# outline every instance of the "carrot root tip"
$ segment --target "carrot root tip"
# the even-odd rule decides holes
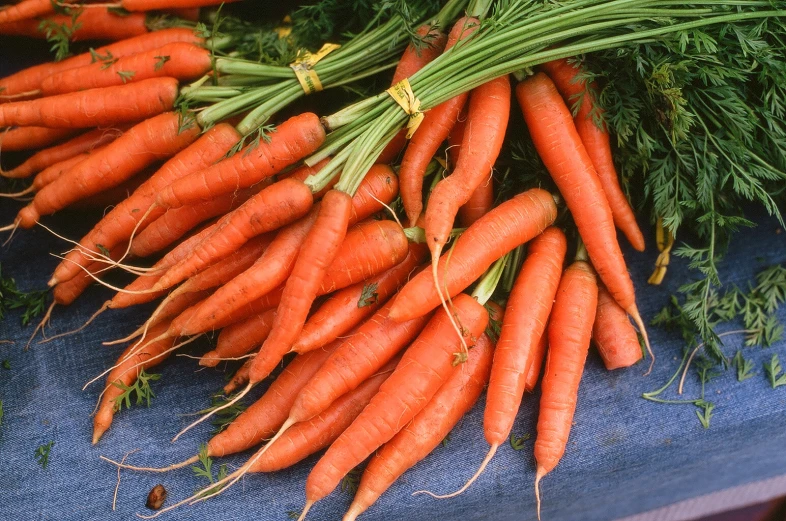
[[[315,502],[314,500],[307,500],[307,501],[301,514],[297,521],[304,521],[306,516],[308,512]]]
[[[459,489],[453,493],[442,495],[437,495],[429,491],[423,490],[414,492],[412,496],[422,493],[427,494],[436,499],[446,499],[458,496],[468,489],[484,471],[486,467],[492,458],[494,456],[499,445],[497,444],[493,444],[480,466],[473,476]]]

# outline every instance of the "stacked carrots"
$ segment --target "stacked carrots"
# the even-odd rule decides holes
[[[205,129],[189,114],[174,110],[182,82],[214,73],[204,39],[185,29],[165,29],[123,40],[62,62],[37,66],[1,81],[0,125],[11,128],[2,141],[48,147],[2,175],[35,178],[34,197],[7,229],[31,228],[44,217],[135,179],[140,182],[65,257],[50,279],[56,304],[68,305],[110,266],[137,276],[98,311],[163,299],[147,321],[121,342],[130,342],[108,374],[93,423],[94,445],[110,427],[123,393],[143,371],[163,362],[175,350],[207,332],[221,329],[215,349],[204,354],[198,363],[211,367],[226,359],[247,359],[227,388],[241,391],[176,435],[175,439],[215,413],[236,403],[286,359],[291,360],[262,397],[207,443],[208,456],[220,457],[262,445],[243,466],[207,490],[163,510],[215,495],[249,472],[273,472],[326,448],[306,481],[304,518],[315,503],[330,494],[349,471],[373,454],[345,520],[352,520],[365,511],[404,471],[432,450],[488,388],[483,429],[491,449],[461,492],[480,476],[509,434],[526,390],[533,390],[545,358],[535,454],[537,465],[536,489],[565,453],[585,360],[593,338],[608,369],[629,367],[643,358],[633,320],[648,349],[649,343],[616,235],[618,227],[637,250],[645,243],[615,173],[607,130],[594,124],[592,89],[576,78],[581,71],[563,59],[550,62],[515,86],[515,94],[536,148],[559,190],[559,195],[534,187],[496,205],[491,173],[505,141],[514,88],[506,74],[449,99],[431,110],[408,144],[397,129],[375,153],[384,158],[355,179],[342,176],[321,117],[307,111],[281,122],[258,143],[244,144],[246,136],[225,121]],[[479,18],[460,17],[448,35],[426,24],[418,30],[428,46],[406,48],[393,81],[408,77],[479,30]],[[0,12],[0,26],[49,13],[50,1],[27,0]],[[429,166],[448,139],[451,172],[424,194]],[[564,200],[580,235],[574,262],[564,268],[570,244],[557,219]],[[128,11],[206,6],[217,2],[127,2],[117,4]],[[149,267],[131,265],[131,260],[167,251]],[[405,227],[391,208],[400,195],[406,217]],[[197,457],[170,466],[137,470],[169,471],[194,463]],[[567,106],[578,93],[584,97],[575,118]],[[516,280],[508,290],[497,285],[505,270]],[[520,268],[514,260],[526,243],[528,252]],[[95,55],[111,57],[108,64],[93,63]],[[454,229],[456,217],[466,229]]]

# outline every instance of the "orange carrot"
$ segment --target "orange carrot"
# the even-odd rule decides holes
[[[208,300],[195,321],[203,324],[209,329],[214,327],[214,323],[234,313],[248,303],[266,294],[284,282],[291,272],[297,255],[305,238],[312,226],[318,212],[318,203],[309,215],[281,230],[261,258],[251,268],[216,291],[212,298]],[[389,167],[384,165],[374,165],[366,175],[358,190],[352,199],[352,207],[349,224],[365,218],[382,209],[382,203],[388,204],[395,198],[398,188],[397,178]]]
[[[210,51],[195,45],[183,42],[173,42],[159,48],[118,58],[113,62],[99,62],[53,74],[42,81],[40,90],[44,97],[87,89],[100,88],[141,81],[145,79],[161,77],[171,77],[182,81],[197,78],[210,71],[212,67]]]
[[[341,245],[341,253],[336,256],[329,266],[325,278],[319,283],[318,294],[327,294],[359,282],[364,281],[389,269],[404,261],[409,251],[407,238],[400,225],[393,221],[386,220],[380,221],[371,220],[359,223],[350,229]],[[327,276],[335,273],[335,277]]]
[[[53,290],[54,299],[57,304],[64,305],[69,305],[91,285],[94,279],[84,271],[80,271],[79,275],[73,278],[66,283],[56,286]],[[97,274],[107,266],[102,262],[94,262],[86,267],[87,271],[93,274]],[[110,251],[109,257],[116,260],[123,254],[124,250],[123,245],[122,244]]]
[[[211,6],[234,2],[239,0],[120,0],[119,5],[122,9],[133,12],[140,11],[147,11],[167,9],[179,9],[195,7],[202,7]]]
[[[353,389],[363,381],[378,370],[418,336],[431,318],[430,314],[402,323],[394,322],[387,317],[391,304],[387,304],[359,327],[357,331],[344,340],[335,352],[305,386],[294,401],[289,414],[294,423],[307,420],[317,414],[339,397]]]
[[[462,227],[468,227],[493,208],[494,204],[494,189],[493,176],[489,174],[489,177],[484,181],[474,190],[466,203],[459,208],[458,214],[459,222]]]
[[[644,324],[635,302],[635,291],[616,237],[612,212],[590,158],[579,137],[570,112],[553,83],[544,73],[538,73],[517,86],[516,93],[534,144],[545,165],[549,171],[573,216],[593,266],[615,300],[633,319],[644,337],[645,344],[654,362]]]
[[[158,192],[175,180],[185,176],[192,172],[205,168],[222,158],[240,138],[236,130],[226,123],[220,123],[203,134],[200,138],[177,154],[163,165],[157,172],[128,198],[110,211],[80,242],[80,247],[66,256],[67,261],[62,262],[54,272],[53,281],[66,280],[78,272],[80,267],[87,259],[82,250],[95,251],[97,243],[110,248],[120,242],[128,239],[143,217],[142,229],[165,213],[166,209],[158,207],[151,207]]]
[[[59,162],[45,169],[34,178],[32,185],[35,191],[39,191],[59,178],[73,167],[81,163],[90,157],[90,153],[85,152],[65,160]]]
[[[532,359],[528,373],[526,378],[525,389],[528,392],[532,392],[536,386],[540,377],[541,371],[547,350],[548,338],[545,333],[541,338],[537,345],[533,350],[532,355]]]
[[[352,207],[352,197],[344,192],[334,189],[327,193],[323,199],[315,222],[304,241],[284,289],[271,332],[251,366],[250,383],[256,383],[267,377],[284,356],[291,348],[301,331],[325,273],[335,258],[344,241]]]
[[[598,288],[595,274],[591,266],[583,260],[578,260],[565,270],[559,285],[548,328],[548,350],[541,395],[534,452],[537,466],[535,485],[539,518],[540,514],[539,482],[545,475],[556,467],[566,448],[577,400],[577,393],[589,347],[597,302]]]
[[[156,161],[170,157],[198,138],[199,128],[194,126],[181,130],[178,115],[174,113],[166,113],[147,120],[133,127],[116,140],[75,167],[39,192],[31,203],[19,213],[18,218],[22,227],[28,228],[33,226],[41,215],[47,215],[64,208],[76,201],[122,183],[144,168]]]
[[[0,105],[0,126],[44,126],[56,128],[81,128],[110,126],[115,124],[143,120],[172,109],[178,90],[178,81],[171,78],[156,78],[132,84],[82,91],[28,101],[13,102]]]
[[[423,262],[427,249],[422,245],[411,242],[406,258],[399,264],[378,276],[335,293],[308,319],[298,339],[292,347],[292,351],[302,353],[320,347],[347,333],[350,329],[378,310],[408,278],[415,269]]]
[[[235,210],[221,218],[213,234],[198,245],[193,254],[171,268],[157,283],[155,289],[166,289],[192,276],[213,263],[231,254],[251,238],[264,233],[276,230],[307,214],[314,202],[310,188],[301,181],[290,179],[284,179],[265,188],[250,198]]]
[[[126,15],[120,15],[107,8],[92,8],[83,10],[74,18],[70,15],[52,15],[42,19],[50,24],[67,28],[71,34],[69,38],[72,42],[88,40],[108,40],[117,41],[149,33],[146,24],[146,15],[142,13],[134,13]],[[46,28],[41,26],[42,20],[34,19],[27,19],[14,22],[0,24],[0,34],[24,36],[36,38],[47,38]]]
[[[566,102],[571,104],[579,97],[581,101],[579,110],[573,119],[576,129],[599,178],[610,207],[616,227],[622,231],[632,246],[639,251],[644,251],[644,238],[632,209],[620,186],[618,176],[613,160],[608,130],[605,124],[599,127],[595,122],[595,117],[603,114],[596,104],[591,90],[586,88],[586,81],[576,78],[582,71],[580,67],[574,67],[565,58],[545,63],[540,66],[549,76]]]
[[[152,266],[149,273],[139,277],[124,288],[128,292],[119,292],[113,298],[109,306],[112,310],[152,301],[161,296],[164,292],[147,292],[171,265],[177,262],[182,258],[206,236],[213,231],[210,225],[180,243]],[[60,283],[56,287],[68,281]]]
[[[459,371],[454,371],[422,410],[415,416],[413,420],[378,451],[372,457],[364,472],[352,503],[342,521],[354,521],[358,515],[367,510],[405,471],[424,458],[440,444],[458,422],[475,404],[488,381],[494,352],[493,344],[487,335],[483,334],[468,355],[468,359]]]
[[[152,222],[134,238],[131,244],[130,254],[139,257],[146,257],[167,247],[201,223],[211,218],[225,214],[236,208],[252,196],[255,191],[253,188],[239,191],[235,194],[226,194],[209,201],[167,210],[163,215]],[[193,254],[193,249],[188,255],[178,262],[183,262]],[[214,231],[218,228],[217,222]]]
[[[124,351],[120,358],[122,362],[108,374],[106,386],[97,412],[93,419],[93,438],[92,443],[96,444],[111,425],[114,415],[120,404],[116,402],[123,392],[121,385],[130,386],[135,382],[140,372],[163,362],[167,356],[162,354],[173,345],[172,339],[161,339],[142,346],[136,346],[134,342]],[[164,322],[151,330],[152,338],[156,338],[167,329],[168,323]]]
[[[211,456],[220,457],[242,451],[252,447],[273,435],[285,421],[291,405],[300,391],[317,371],[337,346],[337,342],[323,348],[296,357],[286,366],[280,375],[276,378],[262,397],[251,405],[222,432],[213,437],[208,443],[208,452]]]
[[[401,179],[401,197],[409,223],[416,223],[422,210],[422,185],[427,166],[433,157],[440,145],[447,137],[456,121],[468,97],[468,93],[463,93],[435,107],[427,112],[423,121],[417,131],[412,137],[402,160],[399,175]],[[455,23],[447,39],[446,51],[452,47],[462,39],[466,38],[473,34],[479,27],[479,21],[471,17],[462,17]]]
[[[270,136],[268,141],[264,141],[254,148],[248,148],[215,165],[184,177],[174,182],[159,193],[157,199],[158,204],[165,207],[175,207],[210,199],[216,196],[250,186],[277,173],[315,151],[324,141],[325,131],[317,116],[312,113],[303,113],[280,124]]]
[[[18,151],[39,148],[58,142],[72,135],[76,131],[68,128],[51,128],[31,126],[24,126],[0,132],[0,149],[4,152]]]
[[[376,374],[372,376],[356,388],[338,399],[316,416],[307,421],[295,424],[267,448],[264,453],[252,463],[245,471],[250,472],[272,472],[286,468],[319,451],[333,443],[351,424],[377,393],[384,382],[388,378],[398,362],[397,358],[391,361]]]
[[[418,28],[417,34],[424,45],[408,45],[397,65],[390,85],[395,85],[402,80],[410,77],[442,53],[447,41],[446,35],[430,24],[424,24]],[[401,129],[387,145],[376,161],[386,164],[395,160],[406,145],[406,129]]]
[[[39,95],[42,81],[49,76],[69,69],[88,65],[94,62],[100,57],[112,59],[143,52],[163,46],[171,42],[186,42],[198,44],[203,43],[204,39],[196,35],[192,29],[180,28],[167,28],[129,38],[97,48],[91,53],[85,53],[57,62],[52,62],[34,66],[23,70],[0,80],[0,102],[23,99],[26,93],[28,97],[34,97]]]
[[[631,366],[641,360],[642,354],[637,335],[625,312],[614,300],[603,285],[599,286],[597,307],[593,329],[593,339],[603,360],[605,366],[609,370]]]
[[[510,109],[510,83],[507,75],[490,81],[474,89],[471,94],[461,149],[456,167],[451,175],[437,183],[429,198],[424,221],[427,243],[432,253],[433,262],[436,263],[448,239],[456,216],[460,207],[469,201],[476,188],[489,178],[494,163],[502,147]]]
[[[233,358],[245,355],[260,345],[266,339],[270,332],[275,314],[275,307],[241,321],[232,324],[222,329],[218,337],[215,349],[204,354],[200,360],[198,365],[209,367],[215,367],[222,359]]]
[[[63,143],[38,152],[17,167],[7,171],[0,172],[1,176],[12,178],[25,178],[43,170],[50,166],[73,157],[79,154],[92,151],[115,140],[123,131],[119,128],[93,129]],[[0,145],[3,149],[5,145]]]
[[[462,493],[479,477],[499,447],[507,441],[522,400],[533,350],[545,332],[546,325],[558,287],[567,246],[564,234],[558,228],[550,227],[529,244],[528,254],[509,296],[495,353],[486,402],[484,418],[484,435],[491,448],[477,471],[467,483],[456,492],[445,497],[450,497]]]
[[[440,259],[438,266],[441,285],[446,295],[453,296],[469,286],[496,260],[509,251],[537,236],[553,222],[557,214],[557,208],[551,195],[542,189],[532,189],[503,203],[491,211],[466,230],[458,239],[454,247]],[[408,320],[427,312],[440,305],[440,301],[431,272],[421,272],[410,280],[401,290],[393,303],[390,316],[394,320]]]
[[[0,24],[5,23],[34,18],[46,14],[52,13],[54,9],[52,2],[49,0],[22,0],[16,4],[4,7],[0,12]]]
[[[454,354],[461,347],[452,324],[444,310],[440,310],[406,352],[395,370],[382,386],[379,392],[352,424],[332,445],[310,473],[306,483],[306,500],[304,515],[315,502],[327,496],[348,472],[396,434],[402,428],[426,405],[454,370],[459,371],[453,366]],[[466,342],[471,345],[483,333],[488,321],[488,314],[484,307],[468,295],[462,294],[453,299],[454,311],[462,327]]]

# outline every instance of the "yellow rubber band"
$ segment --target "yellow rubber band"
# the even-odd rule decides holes
[[[662,218],[659,218],[656,225],[656,242],[660,253],[655,263],[655,269],[647,282],[652,285],[657,285],[661,284],[665,277],[670,260],[670,252],[674,243],[674,238],[670,231],[663,226]]]
[[[407,125],[407,133],[406,138],[410,139],[422,122],[424,118],[424,114],[420,110],[420,101],[415,95],[407,78],[405,78],[388,89],[386,91],[406,113],[409,117]]]
[[[296,59],[290,66],[293,70],[304,91],[307,95],[324,90],[322,84],[317,74],[313,68],[319,61],[333,51],[341,47],[338,44],[326,43],[315,53],[311,53],[307,51],[300,51]]]

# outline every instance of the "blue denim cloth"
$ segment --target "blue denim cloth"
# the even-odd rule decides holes
[[[134,512],[149,513],[144,506],[149,489],[162,482],[169,492],[169,505],[207,484],[187,469],[160,475],[123,471],[114,513],[110,508],[117,478],[116,468],[98,459],[101,454],[117,460],[130,450],[141,449],[127,460],[135,465],[158,466],[180,461],[194,454],[212,429],[203,423],[174,444],[168,440],[193,418],[185,415],[208,406],[209,396],[224,385],[223,367],[200,370],[194,360],[173,357],[154,371],[163,373],[150,408],[137,407],[117,413],[114,423],[97,446],[91,446],[92,411],[105,379],[82,391],[83,384],[114,363],[121,348],[100,346],[100,341],[122,337],[136,328],[153,309],[149,306],[106,313],[83,332],[22,351],[33,326],[20,327],[18,314],[11,313],[0,325],[0,339],[13,339],[16,345],[0,344],[0,360],[9,359],[11,370],[0,369],[0,395],[5,413],[0,431],[0,519],[47,520],[135,520]],[[739,384],[731,370],[707,385],[707,398],[717,404],[709,431],[700,426],[693,407],[656,404],[643,400],[640,393],[658,388],[675,371],[684,346],[677,334],[650,327],[650,335],[658,360],[652,375],[643,378],[644,366],[607,373],[595,352],[590,354],[580,391],[574,426],[563,461],[542,483],[544,521],[602,521],[635,514],[722,489],[784,474],[786,463],[786,386],[772,391],[761,365],[777,352],[786,366],[786,341],[767,349],[743,348],[745,356],[755,361],[755,377]],[[410,493],[424,488],[443,493],[458,488],[475,470],[488,449],[482,433],[483,400],[453,429],[451,440],[409,471],[363,516],[364,520],[518,521],[535,518],[533,440],[517,453],[508,445],[502,446],[484,474],[466,493],[454,499],[440,501]],[[217,498],[165,514],[162,518],[176,520],[196,519],[278,521],[303,507],[305,478],[319,456],[314,456],[287,470],[270,475],[250,475]],[[741,233],[722,265],[723,283],[745,286],[759,268],[786,260],[786,237],[773,219],[759,218],[760,227]],[[49,255],[69,247],[40,228],[21,232],[0,254],[4,276],[13,276],[22,290],[42,289],[58,260]],[[663,287],[645,284],[657,254],[651,235],[646,254],[625,250],[643,316],[650,320],[688,274],[683,260],[674,259]],[[70,307],[55,310],[48,335],[68,331],[82,324],[112,293],[94,286]],[[338,490],[312,509],[309,520],[339,520],[351,500],[351,494]],[[89,228],[85,219],[64,211],[43,222],[76,240]],[[512,432],[535,435],[537,396],[526,396]],[[20,204],[0,200],[0,225],[11,222]],[[54,440],[46,470],[33,457],[37,447]],[[216,461],[237,469],[251,452]],[[696,396],[699,382],[691,375],[685,388],[688,396]],[[732,337],[726,341],[729,356],[742,344],[742,338]],[[196,355],[208,349],[206,342],[189,345],[186,352]]]

